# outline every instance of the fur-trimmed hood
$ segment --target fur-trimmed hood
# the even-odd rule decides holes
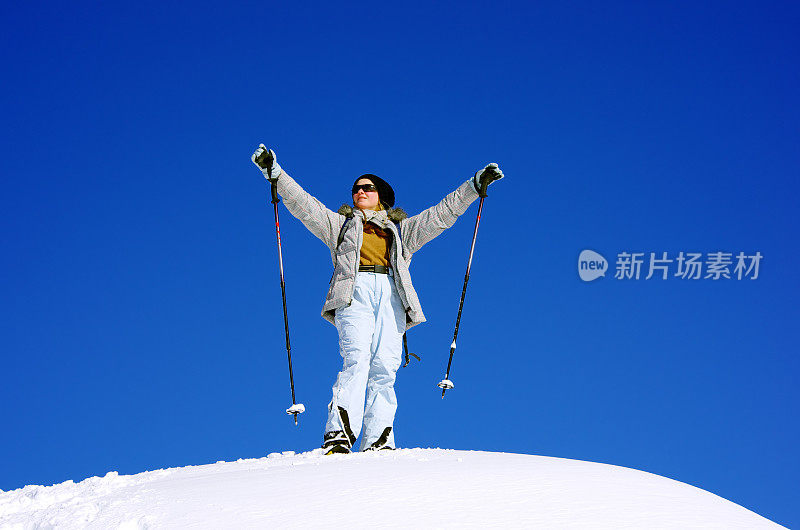
[[[388,219],[395,223],[399,223],[402,220],[408,217],[407,213],[401,208],[390,208],[386,210]],[[351,205],[344,204],[339,208],[338,213],[347,217],[352,217],[354,214],[354,209]]]

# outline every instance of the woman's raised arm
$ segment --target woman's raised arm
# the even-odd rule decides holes
[[[268,152],[262,143],[252,155],[251,159],[270,182],[276,181],[278,192],[281,196],[288,211],[299,220],[317,237],[330,247],[334,243],[344,221],[344,216],[330,210],[320,201],[307,192],[278,165],[273,151],[269,150],[270,156],[262,156]],[[263,160],[267,160],[272,163],[267,163],[268,167],[262,167]]]

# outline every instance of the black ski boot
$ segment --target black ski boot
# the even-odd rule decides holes
[[[324,442],[322,447],[325,451],[324,455],[339,454],[346,454],[351,453],[351,443],[344,431],[332,431],[324,434]]]
[[[325,433],[322,448],[326,450],[324,455],[337,454],[343,454],[350,453],[353,444],[357,438],[350,427],[349,416],[346,410],[342,407],[338,407],[338,411],[344,430],[332,431]]]
[[[363,450],[365,451],[388,450],[392,450],[396,449],[387,444],[389,436],[392,430],[392,427],[388,427],[384,429],[384,430],[376,441]]]

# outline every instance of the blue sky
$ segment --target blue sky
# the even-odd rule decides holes
[[[331,269],[328,250],[280,206],[297,396],[308,407],[297,429],[283,411],[290,403],[274,229],[267,187],[248,157],[260,141],[274,148],[283,167],[332,210],[348,200],[354,176],[371,171],[393,184],[398,204],[413,214],[435,203],[490,161],[498,162],[506,175],[486,199],[451,378],[457,386],[443,401],[436,386],[446,366],[477,206],[414,257],[412,274],[429,322],[409,332],[409,344],[424,360],[398,373],[398,445],[517,452],[605,462],[664,475],[714,492],[789,527],[800,525],[795,489],[800,467],[797,310],[799,118],[798,7],[787,2],[569,3],[406,3],[400,6],[265,3],[145,3],[31,4],[7,6],[0,35],[5,81],[0,85],[3,252],[0,276],[3,383],[0,387],[0,489],[77,480],[115,470],[122,473],[311,449],[321,442],[326,407],[339,365],[335,329],[319,316]],[[619,252],[762,253],[758,280],[616,280],[612,274],[587,284],[577,275],[577,257],[584,248],[604,254],[612,267]]]

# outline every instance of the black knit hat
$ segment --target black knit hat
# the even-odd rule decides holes
[[[373,174],[363,174],[354,181],[354,186],[361,179],[370,179],[377,189],[380,202],[390,208],[394,207],[395,201],[395,195],[391,186],[385,181],[379,177]]]

